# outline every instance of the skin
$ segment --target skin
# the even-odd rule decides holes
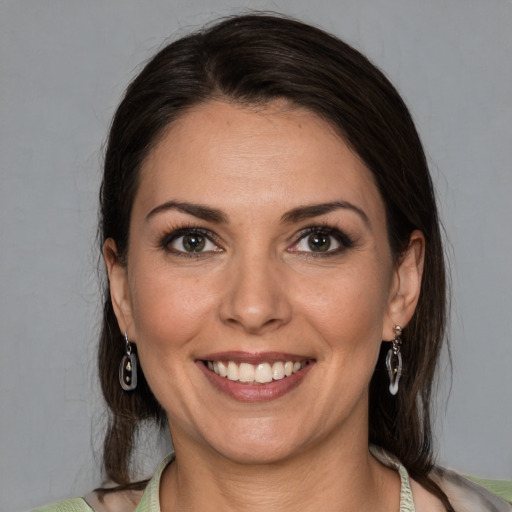
[[[408,324],[419,296],[425,242],[421,233],[413,231],[408,251],[396,262],[389,249],[384,203],[368,169],[326,122],[305,110],[277,103],[259,109],[213,101],[192,109],[171,126],[144,162],[132,212],[126,266],[118,262],[114,240],[107,240],[104,249],[114,306],[120,327],[137,345],[140,362],[151,389],[167,414],[177,459],[164,473],[160,494],[162,510],[296,510],[299,502],[301,510],[398,510],[400,484],[396,473],[377,462],[368,452],[368,387],[382,340],[392,340],[394,326]],[[232,398],[213,386],[196,363],[207,354],[226,351],[279,352],[304,355],[313,363],[299,385],[278,399],[247,403]],[[180,228],[202,228],[209,232],[203,252],[186,253],[181,238],[169,234]],[[175,208],[158,208],[170,201],[205,206],[220,212],[224,218],[205,220]],[[345,206],[305,218],[282,220],[299,207],[343,201]],[[303,229],[320,226],[330,245],[327,254],[312,250]]]

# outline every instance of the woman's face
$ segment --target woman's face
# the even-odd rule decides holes
[[[106,248],[113,300],[121,328],[137,344],[140,362],[150,387],[167,414],[175,446],[190,444],[243,462],[272,462],[314,447],[340,433],[339,439],[367,440],[368,387],[382,340],[391,339],[394,323],[406,324],[415,306],[406,307],[408,277],[419,267],[417,254],[409,270],[394,266],[387,236],[384,204],[369,171],[326,122],[307,111],[278,103],[259,109],[212,101],[190,111],[173,124],[145,161],[132,211],[126,267],[119,266]]]

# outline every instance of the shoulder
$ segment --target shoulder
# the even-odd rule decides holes
[[[134,512],[142,496],[142,492],[130,491],[120,491],[107,494],[100,498],[96,492],[92,492],[83,498],[75,498],[58,502],[35,510],[32,512]]]
[[[410,483],[411,489],[413,495],[414,505],[416,512],[446,512],[446,510],[440,499],[438,498],[428,491],[419,483],[416,480],[410,479]]]
[[[437,467],[433,472],[431,476],[435,482],[439,485],[446,494],[457,512],[512,512],[512,505],[507,501],[488,489],[454,471]]]
[[[62,501],[40,508],[34,510],[33,512],[93,512],[91,508],[83,498],[75,498],[63,501]]]
[[[172,453],[164,459],[151,479],[148,483],[144,491],[124,490],[100,494],[94,491],[82,498],[76,498],[60,502],[41,508],[35,510],[32,512],[132,512],[150,510],[160,510],[159,505],[159,489],[160,479],[163,471],[174,459],[174,454]]]
[[[143,495],[142,491],[118,491],[103,495],[100,499],[99,495],[95,492],[88,494],[85,498],[87,502],[91,507],[94,512],[134,512]]]

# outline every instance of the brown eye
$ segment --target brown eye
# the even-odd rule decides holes
[[[307,236],[307,242],[310,249],[315,252],[324,252],[328,251],[331,247],[331,236],[325,234],[319,233],[315,233]]]
[[[354,240],[345,233],[334,227],[318,227],[313,227],[303,231],[296,243],[287,249],[289,252],[306,254],[318,256],[331,256],[342,253],[344,250],[354,247]]]
[[[188,253],[215,252],[220,250],[218,246],[207,236],[201,232],[193,231],[181,231],[181,233],[175,233],[169,242],[164,242],[164,245],[173,252]]]
[[[204,236],[196,234],[191,234],[182,237],[182,244],[184,249],[188,252],[198,252],[203,250],[206,244],[206,240]]]

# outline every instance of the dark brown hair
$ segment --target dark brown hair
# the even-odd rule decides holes
[[[166,128],[193,106],[216,98],[244,105],[261,105],[280,99],[309,110],[329,122],[360,157],[372,173],[385,203],[390,246],[397,262],[407,245],[412,230],[422,230],[426,240],[425,266],[418,306],[409,325],[404,329],[402,351],[404,370],[397,397],[390,396],[384,362],[385,342],[370,387],[370,442],[380,446],[397,457],[415,479],[441,498],[448,510],[452,510],[445,495],[429,477],[433,464],[433,454],[430,409],[434,374],[445,333],[446,313],[446,277],[440,229],[432,183],[422,145],[408,110],[397,91],[382,73],[360,53],[334,36],[300,22],[275,15],[255,14],[229,18],[170,44],[158,52],[129,86],[113,120],[107,145],[100,199],[100,244],[110,237],[115,240],[120,261],[126,262],[130,216],[142,163]],[[142,420],[153,420],[164,425],[165,417],[139,368],[139,385],[134,392],[124,392],[117,381],[117,369],[123,354],[124,342],[113,311],[107,283],[105,291],[103,324],[99,348],[99,369],[102,389],[112,415],[104,443],[104,463],[107,477],[125,488],[130,482],[129,463],[134,437]]]

